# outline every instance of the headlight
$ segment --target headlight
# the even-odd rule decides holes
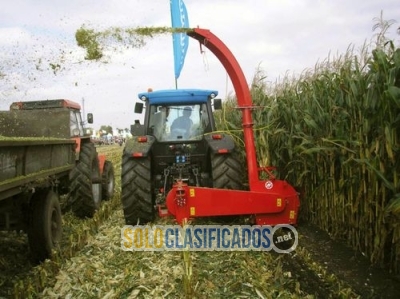
[[[210,96],[211,98],[212,99],[213,99],[217,96],[213,93],[212,92]]]
[[[72,132],[73,136],[79,136],[79,129],[75,128],[75,130],[74,128]]]

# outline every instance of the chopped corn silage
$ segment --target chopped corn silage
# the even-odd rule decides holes
[[[184,255],[180,252],[129,252],[121,250],[121,228],[125,225],[120,197],[121,148],[115,146],[99,147],[114,164],[117,189],[113,199],[105,203],[92,219],[83,220],[75,218],[71,213],[63,214],[65,244],[55,259],[35,268],[27,278],[16,281],[14,298],[186,298],[313,298],[302,290],[302,287],[290,272],[283,271],[281,263],[289,255],[281,255],[271,252],[208,251],[198,252],[189,251],[186,257],[190,259],[192,274],[190,280],[191,294],[184,288],[185,270]],[[189,224],[222,224],[209,219],[199,218]],[[172,218],[158,218],[155,223],[159,225],[176,224]],[[245,218],[237,218],[234,224],[248,224]]]
[[[121,229],[124,223],[119,190],[110,203],[115,209],[109,216],[102,220],[102,224],[97,229],[90,232],[85,246],[71,257],[64,260],[57,275],[46,286],[38,297],[47,298],[182,298],[186,297],[184,285],[185,265],[182,252],[126,252],[121,249]],[[300,290],[294,291],[295,287],[287,288],[296,284],[291,278],[283,275],[279,260],[276,255],[270,253],[252,252],[212,252],[189,252],[188,256],[191,260],[193,275],[190,281],[193,292],[191,298],[219,298],[226,297],[241,298],[304,297]],[[116,177],[116,186],[120,187],[120,155],[121,149],[117,147],[99,147],[114,162]],[[175,224],[174,220],[170,218],[156,219],[156,224]],[[64,220],[70,223],[79,221],[71,215]],[[195,224],[210,224],[208,220],[196,219]]]
[[[77,298],[95,297],[100,298],[108,296],[112,298],[117,297],[135,298],[140,295],[148,298],[163,297],[175,292],[182,293],[181,281],[183,272],[180,252],[126,252],[121,249],[121,229],[124,224],[122,211],[120,210],[114,213],[106,223],[102,225],[95,237],[90,239],[87,244],[77,255],[66,262],[60,270],[56,278],[56,282],[53,287],[43,290],[43,296],[55,296]]]
[[[56,281],[53,286],[46,287],[42,293],[42,297],[63,298],[180,298],[186,297],[183,282],[185,273],[182,252],[126,252],[121,249],[121,229],[124,225],[122,210],[118,210],[100,227],[98,232],[77,255],[65,262],[56,277]],[[221,298],[225,297],[240,298],[268,298],[282,296],[288,298],[303,297],[301,292],[292,293],[293,288],[288,286],[294,283],[290,278],[283,275],[278,256],[272,253],[250,252],[224,252],[211,251],[207,252],[190,252],[193,268],[192,288],[194,294],[192,298]],[[167,222],[163,218],[161,222]]]

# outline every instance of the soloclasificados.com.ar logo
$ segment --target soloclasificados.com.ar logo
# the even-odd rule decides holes
[[[184,225],[186,226],[174,225],[135,226],[127,225],[121,229],[121,248],[125,251],[181,251],[185,250],[194,251],[268,251],[273,250],[279,253],[289,253],[295,250],[298,244],[298,231],[291,225],[282,224],[277,226],[243,225]]]

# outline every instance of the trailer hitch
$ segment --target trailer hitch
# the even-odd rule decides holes
[[[183,184],[182,180],[178,180],[177,184],[176,182],[175,194],[176,192],[175,199],[176,205],[179,207],[184,207],[186,204],[186,191],[183,187],[184,183]]]
[[[187,184],[183,182],[183,180],[182,179],[178,179],[171,190],[168,194],[174,194],[174,205],[178,208],[182,208],[186,206],[187,201],[186,197],[187,191]],[[174,215],[170,213],[165,204],[158,204],[157,207],[158,213],[160,217],[164,217]]]

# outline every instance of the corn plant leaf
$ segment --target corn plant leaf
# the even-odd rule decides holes
[[[400,193],[396,193],[398,194],[395,194],[394,198],[390,200],[388,204],[385,209],[385,214],[387,215],[390,213],[394,214],[398,216],[400,216]]]
[[[394,102],[397,106],[399,109],[400,107],[400,88],[396,86],[389,86],[387,90],[387,92],[390,96],[390,97]]]
[[[362,164],[366,164],[370,170],[372,170],[382,181],[389,190],[394,191],[395,191],[395,188],[393,184],[385,178],[384,174],[375,167],[366,159],[354,159],[354,161],[355,161]]]

